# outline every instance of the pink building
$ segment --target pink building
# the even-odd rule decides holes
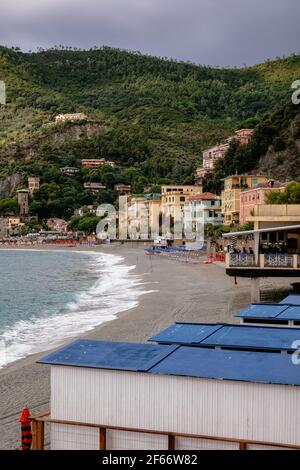
[[[239,141],[240,145],[248,145],[250,142],[252,138],[254,131],[253,129],[249,129],[245,128],[247,129],[241,129],[235,132],[235,135],[230,138],[230,140],[234,139]]]
[[[234,135],[230,137],[223,142],[208,149],[203,152],[203,166],[198,168],[196,171],[196,179],[198,184],[202,184],[203,180],[207,173],[213,170],[217,161],[225,156],[226,153],[232,140],[236,140],[242,145],[247,145],[250,141],[253,135],[253,129],[241,129],[236,131]]]
[[[68,223],[64,220],[59,218],[51,218],[47,220],[47,224],[48,228],[52,231],[64,233],[67,233],[67,227]]]
[[[273,180],[270,180],[265,183],[256,186],[256,187],[242,191],[240,195],[240,224],[243,225],[247,222],[247,218],[252,215],[251,214],[255,206],[266,203],[266,196],[272,191],[284,191],[285,187],[284,184]]]

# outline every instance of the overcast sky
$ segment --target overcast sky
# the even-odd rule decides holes
[[[38,45],[45,48],[61,44],[85,48],[103,45],[139,51],[143,53],[192,61],[197,63],[213,65],[238,65],[258,63],[265,59],[300,52],[300,0],[294,0],[2,0],[0,7],[0,44],[20,47],[24,50],[36,50]]]

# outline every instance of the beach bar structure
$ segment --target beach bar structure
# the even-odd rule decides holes
[[[300,369],[291,362],[291,354],[276,352],[193,347],[177,344],[136,344],[78,340],[39,361],[51,366],[51,411],[33,418],[33,449],[43,449],[45,422],[51,425],[51,449],[89,449],[93,450],[152,449],[216,449],[241,450],[264,449],[300,449]]]
[[[251,302],[258,302],[260,299],[260,278],[265,277],[300,277],[300,225],[284,225],[276,227],[270,227],[238,232],[231,232],[223,235],[224,238],[230,241],[232,247],[237,244],[238,239],[247,240],[252,240],[253,244],[253,248],[251,253],[230,249],[226,254],[225,260],[226,268],[226,274],[233,277],[245,277],[251,279]]]

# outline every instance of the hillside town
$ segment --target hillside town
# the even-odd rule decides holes
[[[115,207],[119,209],[119,196],[126,197],[125,213],[122,218],[116,214],[116,222],[123,242],[131,239],[125,227],[136,225],[134,239],[151,242],[162,234],[159,222],[162,218],[169,219],[172,228],[167,235],[171,244],[173,240],[172,227],[173,221],[182,219],[188,213],[194,228],[201,222],[205,228],[218,227],[223,231],[233,231],[250,223],[257,206],[266,204],[268,195],[273,191],[285,191],[286,182],[277,181],[258,174],[247,174],[227,176],[223,182],[223,189],[220,195],[203,190],[203,182],[207,173],[213,173],[216,163],[223,158],[233,140],[242,146],[248,145],[253,135],[253,129],[240,129],[223,142],[203,151],[203,166],[196,169],[194,185],[168,184],[154,187],[155,192],[150,192],[154,185],[145,185],[143,194],[134,194],[130,184],[119,183],[114,185]],[[94,225],[97,220],[97,205],[88,205],[77,208],[68,220],[56,216],[40,221],[38,216],[30,214],[30,203],[34,201],[42,183],[40,177],[32,175],[27,179],[27,186],[16,190],[18,209],[16,213],[7,208],[0,219],[0,243],[55,243],[60,244],[71,243],[81,243],[87,240],[92,243],[114,242],[106,237],[97,237],[95,224],[94,230],[86,232],[77,228],[72,229],[72,218],[94,216]],[[116,169],[119,163],[103,158],[82,158],[79,167],[61,167],[60,171],[63,176],[73,178],[84,169],[90,171],[106,168]],[[107,188],[102,181],[83,181],[83,190],[95,196],[104,192]],[[83,116],[79,113],[70,115],[58,115],[55,122],[82,120]],[[144,219],[148,219],[150,229],[143,233],[139,227],[144,225]],[[177,244],[189,241],[183,231],[181,239],[175,240]],[[40,230],[34,230],[40,226]]]

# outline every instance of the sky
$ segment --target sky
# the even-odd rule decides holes
[[[0,44],[10,46],[19,46],[23,50],[36,50],[39,46],[45,48],[61,44],[85,49],[90,47],[106,45],[162,57],[166,57],[214,66],[238,66],[249,65],[280,56],[300,52],[300,0],[294,0],[2,0],[0,6]]]

